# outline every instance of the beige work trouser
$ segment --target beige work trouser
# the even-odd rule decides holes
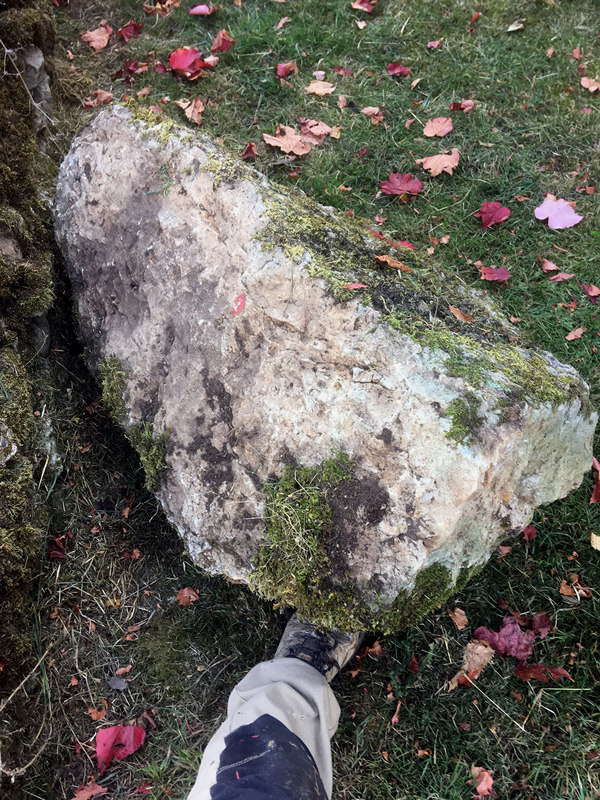
[[[205,749],[196,781],[187,800],[210,800],[210,789],[215,783],[221,755],[225,747],[225,737],[236,729],[249,724],[266,714],[278,720],[300,739],[308,749],[313,758],[328,796],[332,794],[332,764],[330,740],[337,729],[340,713],[339,705],[326,679],[314,668],[302,660],[291,658],[278,658],[271,661],[260,663],[251,670],[233,690],[229,698],[227,717]]]

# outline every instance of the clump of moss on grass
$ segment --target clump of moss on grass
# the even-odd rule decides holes
[[[145,486],[150,492],[157,489],[161,474],[165,467],[165,449],[169,438],[168,434],[154,435],[152,424],[147,422],[138,427],[132,427],[127,435],[132,444],[138,453],[145,472]]]
[[[127,374],[120,362],[116,357],[111,357],[99,365],[99,371],[101,380],[103,405],[105,409],[116,422],[122,421],[125,415],[125,408],[123,399],[124,381]]]

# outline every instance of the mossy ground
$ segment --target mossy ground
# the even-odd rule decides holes
[[[207,20],[188,16],[185,3],[164,19],[147,18],[142,37],[94,53],[77,37],[106,19],[115,27],[142,16],[139,1],[98,2],[57,10],[60,35],[55,72],[62,86],[63,115],[55,146],[65,152],[72,134],[90,115],[76,106],[93,88],[115,89],[115,97],[150,86],[146,104],[196,93],[209,98],[203,126],[237,153],[249,139],[258,142],[258,168],[287,185],[299,185],[317,200],[364,217],[385,216],[384,233],[392,239],[410,239],[441,281],[455,273],[480,287],[475,261],[508,266],[513,276],[506,287],[488,286],[507,314],[518,318],[533,342],[575,366],[592,385],[592,401],[598,405],[597,311],[573,281],[550,284],[537,267],[537,252],[554,260],[584,283],[596,283],[600,248],[595,197],[574,191],[597,182],[597,100],[581,90],[572,48],[580,47],[590,75],[600,71],[594,0],[540,2],[500,0],[484,7],[451,0],[378,3],[363,32],[357,31],[350,2],[288,4],[244,2],[241,9],[229,3]],[[52,508],[49,537],[73,529],[75,538],[65,560],[45,561],[37,614],[36,653],[51,652],[21,694],[20,752],[6,752],[11,733],[2,730],[2,755],[21,765],[35,754],[39,723],[52,735],[46,751],[14,788],[23,796],[71,800],[78,785],[96,773],[89,743],[99,726],[137,718],[148,705],[155,709],[157,723],[142,750],[98,778],[114,799],[130,797],[143,780],[151,781],[150,800],[184,800],[193,781],[200,752],[223,717],[228,692],[251,665],[272,655],[285,620],[244,588],[202,576],[182,555],[181,545],[144,489],[142,467],[122,434],[101,411],[85,411],[100,392],[87,375],[65,312],[70,296],[59,290],[55,323],[54,378],[35,385],[36,411],[47,401],[65,454],[63,478],[45,475],[40,484]],[[466,783],[472,763],[492,768],[499,797],[592,800],[599,794],[597,685],[600,675],[598,632],[600,562],[589,542],[590,531],[599,532],[598,506],[590,506],[591,474],[580,489],[536,515],[537,538],[527,545],[518,539],[507,557],[494,559],[459,594],[403,634],[384,638],[385,658],[367,659],[356,679],[346,673],[334,688],[342,706],[341,726],[334,740],[335,796],[347,800],[468,800],[474,792]],[[497,607],[500,598],[525,615],[544,609],[556,623],[553,632],[535,645],[534,660],[570,670],[573,684],[527,684],[514,677],[512,659],[496,659],[474,686],[447,693],[447,680],[460,666],[464,647],[479,624],[497,629],[505,612]],[[408,206],[376,195],[375,184],[394,171],[414,171],[414,159],[438,152],[438,142],[418,141],[425,118],[448,114],[448,102],[470,96],[482,104],[477,114],[455,117],[455,131],[440,144],[459,147],[462,161],[455,175],[425,180],[426,191]],[[128,58],[142,59],[152,50],[164,61],[174,47],[192,44],[206,50],[218,28],[226,27],[237,41],[214,75],[195,86],[149,72],[128,86],[110,78]],[[261,131],[273,132],[278,122],[291,124],[299,114],[343,126],[340,141],[327,141],[299,163],[298,179],[261,142]],[[574,229],[555,233],[533,220],[532,209],[547,191],[574,201],[587,219]],[[498,230],[483,231],[471,215],[482,202],[498,199],[511,207],[511,219]],[[332,98],[316,99],[302,93],[314,70],[323,68],[337,86]],[[570,571],[593,590],[592,597],[573,603],[558,591]],[[132,663],[131,682],[122,695],[109,689],[107,680],[117,667]],[[275,63],[295,58],[302,72],[286,86],[274,79]],[[400,59],[414,70],[410,79],[388,79],[385,63]],[[381,105],[386,125],[372,126],[358,111],[366,105]],[[187,609],[176,605],[177,589],[194,585],[200,599]],[[470,624],[458,633],[446,612],[456,604],[465,610]],[[106,719],[94,724],[86,711],[108,699]],[[589,328],[584,338],[569,342],[564,336],[578,325]],[[353,68],[352,77],[332,75],[335,65]],[[522,31],[506,33],[517,17],[527,20]],[[349,99],[344,113],[336,107],[338,92]],[[444,37],[439,50],[427,50],[427,41]],[[413,656],[420,663],[416,678],[407,669]],[[293,20],[276,32],[277,19],[287,14]],[[549,62],[543,53],[551,45],[558,54]],[[399,723],[390,722],[400,698]],[[446,233],[448,245],[432,243]],[[178,108],[165,111],[184,121]],[[424,79],[411,91],[412,76]],[[403,121],[418,117],[407,132]],[[455,369],[471,369],[466,358]],[[141,628],[127,639],[131,624]]]

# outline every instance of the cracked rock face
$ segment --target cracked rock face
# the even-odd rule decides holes
[[[561,498],[577,486],[591,463],[591,440],[597,418],[586,409],[587,389],[574,371],[548,354],[511,346],[507,335],[514,332],[485,298],[459,286],[460,302],[505,335],[496,348],[464,336],[457,321],[439,322],[445,336],[436,343],[394,328],[385,321],[374,293],[372,304],[329,291],[333,283],[320,266],[326,229],[333,260],[347,246],[347,267],[352,280],[358,240],[369,260],[388,246],[366,234],[342,233],[348,223],[327,210],[280,191],[251,169],[233,164],[211,140],[133,120],[128,109],[103,110],[75,141],[60,171],[56,202],[56,233],[70,272],[82,332],[92,366],[117,358],[123,373],[124,428],[151,423],[155,434],[169,436],[157,494],[196,562],[210,572],[247,583],[266,536],[264,483],[280,478],[286,465],[316,466],[342,450],[354,463],[353,482],[362,489],[335,498],[334,530],[322,545],[337,548],[330,564],[332,585],[347,586],[374,616],[413,589],[418,575],[432,565],[443,564],[454,583],[462,569],[485,563],[498,541],[529,523],[535,506]],[[303,214],[318,218],[320,250],[296,232]],[[541,396],[522,391],[517,378],[534,358]],[[428,336],[433,323],[425,291],[408,313],[426,313]],[[483,364],[476,375],[451,367],[464,349],[466,362]],[[389,295],[395,297],[404,278],[391,271]],[[521,370],[507,367],[512,353]]]

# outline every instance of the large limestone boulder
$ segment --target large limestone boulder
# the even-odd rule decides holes
[[[89,361],[102,374],[105,400],[139,450],[163,507],[184,538],[195,561],[210,572],[248,583],[272,599],[297,606],[323,624],[399,628],[416,620],[486,562],[497,541],[527,525],[536,506],[560,498],[578,486],[592,459],[591,444],[597,417],[590,409],[587,388],[573,369],[523,342],[485,294],[469,289],[456,278],[440,274],[407,249],[402,250],[299,193],[281,189],[224,152],[208,138],[120,107],[101,112],[75,141],[60,171],[56,202],[56,234],[68,266]],[[376,254],[402,259],[412,273],[375,261]],[[455,318],[449,304],[474,317],[471,325]],[[368,287],[354,291],[343,287],[356,281]]]

